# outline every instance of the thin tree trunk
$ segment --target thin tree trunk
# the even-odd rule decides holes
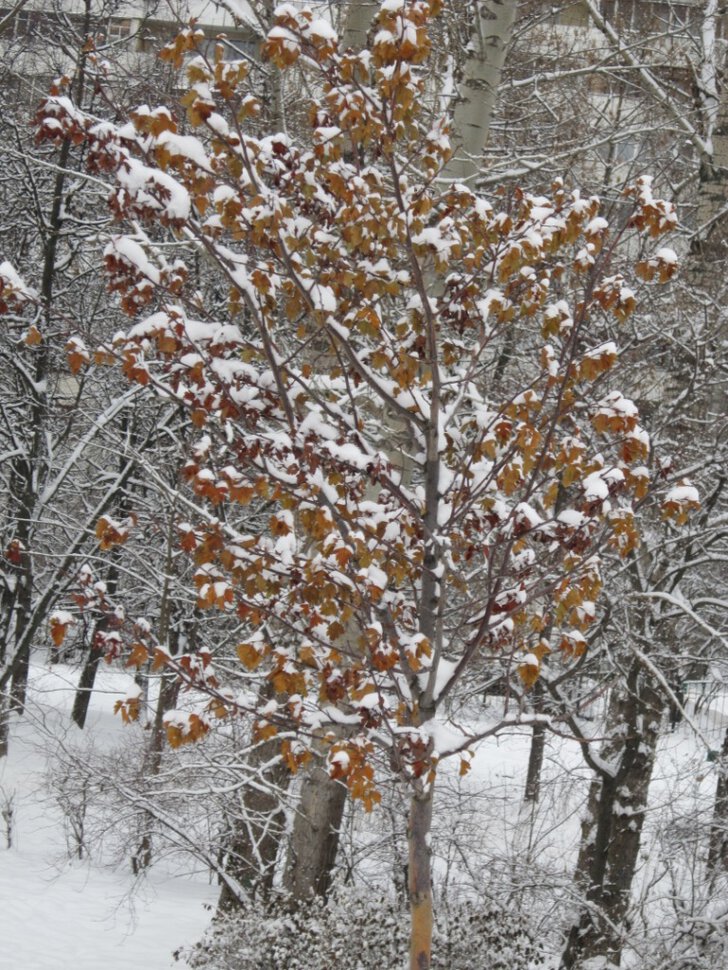
[[[159,690],[150,739],[144,758],[142,773],[144,778],[155,778],[159,773],[161,768],[165,737],[164,715],[176,705],[179,689],[179,682],[176,675],[163,669],[160,677]],[[164,572],[164,583],[160,599],[159,642],[167,647],[170,655],[175,656],[179,651],[179,629],[174,619],[178,611],[172,592],[174,561],[174,532],[175,510],[173,506],[169,511]],[[145,812],[142,817],[140,838],[131,858],[132,871],[136,874],[150,866],[153,853],[152,836],[154,819],[151,813]]]
[[[7,757],[9,746],[10,707],[8,694],[5,689],[0,689],[0,758]]]
[[[43,248],[43,264],[40,290],[44,335],[38,348],[30,396],[30,405],[27,421],[33,432],[30,449],[19,465],[19,477],[23,480],[16,538],[21,542],[22,583],[19,589],[20,608],[16,620],[16,643],[21,643],[13,663],[10,695],[12,708],[22,715],[25,707],[30,663],[31,643],[24,635],[32,614],[33,564],[30,549],[33,517],[44,478],[42,471],[48,410],[47,380],[50,366],[50,348],[49,337],[54,325],[53,306],[57,267],[58,247],[64,222],[63,203],[68,181],[71,139],[64,139],[60,149],[46,236]],[[83,105],[87,51],[79,54],[76,77],[76,104]],[[89,35],[91,23],[91,1],[85,0],[84,8],[83,35]]]
[[[102,634],[108,630],[112,619],[105,615],[99,618],[93,632],[89,653],[83,668],[77,689],[71,716],[80,729],[84,728],[99,663],[103,651]],[[112,600],[117,592],[119,577],[118,561],[120,554],[117,546],[110,552],[106,583],[107,593]],[[129,514],[130,508],[130,496],[126,487],[122,486],[119,493],[115,512],[122,518]],[[123,437],[127,437],[133,449],[136,445],[136,436],[130,428],[130,419],[128,413],[123,413],[120,424],[120,429]],[[126,463],[126,456],[123,451],[119,460],[119,476],[123,475]]]
[[[414,794],[411,800],[408,830],[408,884],[411,920],[410,955],[410,970],[430,970],[432,963],[433,910],[430,843],[433,809],[433,786],[430,782]]]
[[[629,907],[632,883],[636,870],[649,786],[653,770],[660,723],[665,704],[664,698],[635,660],[623,689],[613,691],[608,722],[618,731],[602,752],[602,760],[616,765],[614,775],[605,770],[591,785],[586,818],[582,828],[582,840],[575,881],[584,889],[585,903],[579,919],[572,927],[561,962],[562,970],[585,966],[588,961],[601,957],[618,967],[621,961],[624,923]]]
[[[710,835],[707,866],[713,880],[719,870],[728,871],[728,729],[723,740],[719,763],[713,817]]]
[[[11,709],[22,715],[25,711],[30,665],[30,644],[27,640],[17,653],[16,663],[13,670],[10,694],[10,701]],[[32,568],[30,564],[30,557],[25,552],[24,557],[28,559],[29,565],[23,576],[19,607],[16,622],[16,635],[21,638],[27,625],[30,612],[29,606],[32,577]]]
[[[102,655],[100,637],[108,628],[108,621],[107,617],[101,617],[95,624],[87,657],[83,667],[75,695],[71,715],[72,719],[80,729],[84,729],[99,663]]]
[[[12,609],[15,621],[11,623],[16,650],[10,690],[10,708],[20,714],[24,713],[30,664],[31,642],[24,636],[30,623],[34,577],[33,562],[29,547],[32,541],[32,518],[36,507],[38,483],[44,478],[41,472],[41,457],[44,444],[45,391],[35,390],[44,386],[47,372],[47,349],[43,348],[36,363],[35,374],[35,386],[32,392],[31,419],[34,430],[30,451],[17,465],[20,497],[15,538],[18,543],[18,553]]]
[[[89,652],[81,674],[75,696],[71,715],[72,719],[80,729],[84,728],[87,716],[98,667],[103,651],[102,634],[107,631],[110,625],[110,618],[104,615],[99,618],[94,627]],[[106,583],[108,592],[111,597],[115,596],[118,582],[118,570],[113,561],[108,570]],[[115,558],[117,551],[113,550],[111,555]]]
[[[525,802],[537,802],[539,798],[541,777],[546,741],[546,732],[544,724],[538,723],[533,726],[530,748],[524,797]],[[534,700],[534,713],[541,713],[543,705],[543,687],[539,680],[533,686]]]
[[[165,736],[164,715],[176,705],[179,689],[179,683],[176,675],[163,672],[160,679],[160,685],[149,744],[146,752],[143,773],[143,778],[155,778],[161,770]],[[137,874],[150,866],[153,858],[153,846],[152,835],[154,819],[151,814],[145,812],[142,819],[140,837],[131,859],[132,871]]]

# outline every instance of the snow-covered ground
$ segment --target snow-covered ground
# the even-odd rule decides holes
[[[72,698],[71,686],[78,675],[59,665],[52,673],[41,667],[33,667],[28,716],[13,721],[9,757],[0,762],[0,811],[12,803],[12,848],[7,849],[7,828],[0,820],[0,896],[3,916],[0,937],[0,969],[14,970],[127,970],[130,966],[146,970],[183,969],[187,964],[175,961],[173,951],[198,939],[210,919],[209,908],[218,893],[205,874],[172,873],[156,867],[142,882],[136,881],[128,866],[112,868],[87,859],[70,861],[61,813],[44,786],[50,745],[48,730],[79,737],[81,733],[69,726],[68,713]],[[112,714],[114,701],[124,694],[129,679],[124,674],[106,669],[100,671],[101,693],[95,693],[86,733],[96,741],[109,744],[123,732],[120,719]]]
[[[176,878],[160,878],[152,874],[131,904],[127,899],[131,882],[123,873],[103,871],[95,867],[71,866],[60,869],[50,864],[32,844],[28,850],[14,849],[0,856],[0,897],[3,901],[3,931],[0,937],[0,966],[13,970],[127,970],[130,966],[151,970],[165,970],[187,966],[174,960],[172,954],[180,945],[194,942],[201,934],[210,917],[202,905],[214,897],[204,883]]]
[[[114,702],[127,694],[132,680],[126,673],[101,665],[86,731],[77,731],[69,716],[78,671],[58,664],[52,668],[39,664],[32,667],[30,702],[26,717],[13,719],[9,757],[0,762],[0,895],[3,917],[0,938],[0,970],[126,970],[130,965],[145,970],[185,970],[186,962],[174,959],[173,952],[198,940],[209,922],[218,887],[185,856],[162,858],[141,882],[130,871],[128,850],[118,852],[123,819],[112,817],[105,823],[109,831],[89,857],[70,859],[68,827],[49,785],[49,769],[56,765],[56,796],[59,748],[78,752],[91,743],[96,755],[142,742],[141,727],[125,727],[113,711]],[[470,845],[473,865],[487,857],[491,878],[507,878],[514,860],[529,870],[527,881],[568,890],[578,844],[580,811],[590,778],[574,740],[548,736],[539,809],[524,811],[522,798],[530,739],[528,730],[515,731],[482,744],[465,779],[443,777],[438,797],[441,803],[452,800],[435,826],[435,870],[441,885],[467,877],[459,847]],[[658,918],[675,919],[669,908],[674,889],[665,875],[665,851],[674,853],[681,884],[696,867],[688,852],[694,841],[680,837],[711,804],[715,782],[714,765],[706,759],[707,749],[719,749],[728,718],[728,698],[722,694],[699,703],[690,696],[687,706],[699,736],[686,721],[661,739],[635,888]],[[381,864],[381,819],[366,818],[354,834],[359,856],[374,869]],[[12,806],[12,848],[6,848],[7,828],[1,812]],[[625,965],[638,966],[632,953]]]

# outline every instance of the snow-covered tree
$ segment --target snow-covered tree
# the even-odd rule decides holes
[[[45,100],[40,136],[84,143],[91,172],[111,182],[111,207],[127,230],[110,236],[104,255],[108,279],[136,323],[104,349],[130,380],[184,406],[200,438],[183,472],[191,494],[177,523],[180,545],[195,559],[199,607],[235,616],[244,628],[236,648],[249,688],[230,692],[207,653],[173,658],[150,629],[136,627],[135,662],[154,658],[208,697],[208,712],[166,716],[169,740],[179,745],[207,733],[213,716],[253,715],[257,739],[279,737],[283,759],[293,772],[324,752],[327,771],[370,809],[378,803],[377,772],[392,772],[410,788],[409,863],[412,968],[431,966],[432,903],[429,837],[438,764],[448,756],[459,758],[464,773],[476,743],[508,723],[552,723],[552,716],[529,711],[529,690],[546,670],[568,671],[583,653],[602,579],[601,555],[609,548],[626,557],[639,543],[635,515],[658,481],[635,405],[621,394],[611,372],[619,354],[610,330],[634,311],[635,297],[623,256],[630,235],[649,242],[676,225],[672,207],[656,198],[646,177],[629,188],[612,227],[601,215],[598,201],[554,183],[548,198],[511,189],[495,205],[445,175],[451,155],[450,119],[428,113],[428,27],[438,5],[386,1],[380,10],[369,48],[341,53],[332,27],[309,11],[283,5],[265,43],[268,60],[282,71],[297,63],[309,78],[308,128],[296,134],[254,132],[260,101],[246,85],[247,63],[228,59],[221,45],[212,57],[195,54],[200,35],[186,29],[164,50],[165,59],[188,74],[183,115],[170,104],[138,107],[122,126],[97,119],[63,92]],[[507,681],[515,703],[503,721],[459,721],[457,691],[482,689],[494,675]],[[190,267],[203,259],[227,293],[226,314],[209,312]],[[639,269],[644,278],[670,278],[676,263],[673,251],[647,244]],[[663,513],[680,518],[697,502],[692,487],[669,488]],[[265,511],[263,526],[240,528],[236,508]]]

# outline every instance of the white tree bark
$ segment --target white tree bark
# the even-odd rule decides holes
[[[344,51],[350,48],[357,51],[365,47],[372,22],[379,8],[378,0],[348,0],[346,7],[340,35],[340,49]]]
[[[494,108],[506,55],[512,35],[518,0],[477,0],[468,52],[453,114],[455,152],[442,174],[445,179],[461,182],[474,178],[481,169],[481,156],[487,142]]]
[[[710,254],[705,250],[718,249],[711,256],[723,259],[726,254],[725,235],[725,220],[728,215],[728,91],[720,86],[719,79],[725,68],[722,51],[716,41],[720,13],[718,0],[705,0],[701,25],[701,39],[702,53],[699,68],[699,88],[698,93],[705,135],[705,150],[700,157],[700,180],[696,230],[693,247],[704,259]]]
[[[706,119],[706,132],[709,144],[717,120],[719,100],[717,50],[716,41],[719,11],[719,0],[705,0],[701,29],[702,57],[700,67],[700,85]]]
[[[728,90],[724,89],[716,110],[710,138],[712,153],[701,160],[696,236],[695,240],[704,258],[710,256],[709,262],[725,258],[728,253],[728,243],[726,229],[728,222]],[[705,250],[713,250],[710,254]]]

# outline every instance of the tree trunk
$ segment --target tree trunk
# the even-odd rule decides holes
[[[588,961],[601,957],[616,966],[620,966],[623,944],[623,928],[630,901],[632,883],[636,869],[649,785],[653,769],[661,719],[665,704],[664,698],[635,660],[623,688],[614,690],[610,703],[609,723],[616,731],[602,753],[601,760],[617,765],[613,775],[606,771],[592,783],[585,820],[582,827],[582,840],[575,879],[584,891],[585,903],[579,919],[572,927],[561,962],[562,970],[584,967]]]
[[[40,292],[46,337],[37,349],[28,420],[33,432],[29,452],[18,464],[18,478],[22,481],[17,533],[15,537],[20,541],[20,570],[18,576],[18,605],[15,624],[15,642],[21,642],[31,614],[33,582],[33,561],[29,550],[32,537],[32,522],[38,499],[38,495],[45,477],[43,467],[48,462],[44,455],[48,413],[47,379],[50,362],[50,346],[48,338],[53,326],[53,304],[58,245],[63,224],[63,199],[66,189],[71,143],[68,138],[62,144],[58,160],[58,170],[54,183],[54,191],[43,255],[43,268]],[[11,707],[20,714],[24,713],[29,672],[31,643],[26,640],[19,648],[13,669],[11,685]]]
[[[433,903],[432,894],[430,837],[433,811],[433,784],[427,784],[412,796],[408,829],[408,884],[411,920],[410,957],[410,970],[430,970],[432,963]]]
[[[477,7],[466,60],[453,114],[455,152],[442,173],[443,178],[458,182],[474,178],[481,170],[481,156],[487,141],[506,54],[512,35],[518,0],[478,0]]]
[[[152,723],[151,735],[144,762],[143,773],[144,778],[154,778],[159,774],[162,764],[165,736],[164,715],[175,707],[179,691],[179,684],[177,675],[162,671],[154,719]],[[154,820],[152,815],[146,812],[142,816],[141,831],[138,843],[132,854],[131,865],[135,875],[151,865],[153,854],[152,836]]]
[[[86,720],[99,663],[102,653],[98,638],[108,627],[108,620],[103,616],[95,624],[88,655],[84,664],[76,691],[71,714],[71,718],[82,731],[85,726]]]
[[[15,611],[14,638],[16,643],[22,643],[21,647],[16,649],[16,655],[11,683],[10,696],[11,709],[22,715],[25,709],[30,663],[30,641],[23,642],[24,634],[29,623],[32,605],[33,569],[32,559],[27,547],[30,540],[30,517],[35,501],[32,484],[35,462],[27,462],[29,478],[24,487],[23,506],[17,534],[22,548],[17,576]],[[38,451],[34,443],[33,449],[34,453]]]
[[[728,256],[728,235],[725,228],[728,223],[728,90],[724,87],[720,99],[714,108],[714,117],[711,138],[712,155],[701,158],[699,177],[699,192],[697,216],[698,231],[693,240],[690,263],[694,265],[690,268],[708,278],[710,272],[715,272],[714,263],[723,262]],[[722,70],[728,66],[725,62]]]
[[[374,17],[379,9],[379,3],[372,0],[349,0],[340,36],[340,47],[342,51],[349,49],[360,50],[366,46],[368,36]]]
[[[711,136],[712,155],[701,158],[697,217],[698,231],[693,238],[684,273],[692,285],[707,292],[711,309],[709,323],[713,346],[717,349],[726,339],[725,313],[714,314],[714,308],[721,308],[728,250],[728,85],[724,84],[719,92],[717,78],[728,69],[728,60],[724,60],[721,73],[715,60],[717,52],[713,23],[712,48],[704,51],[705,59],[702,96],[706,102],[706,126]],[[711,882],[720,870],[728,870],[728,730],[724,738],[719,761],[714,808],[709,840],[707,865]],[[725,386],[719,377],[700,417],[709,425],[724,417],[726,406]],[[711,18],[716,16],[716,3],[708,3],[705,8]]]
[[[81,674],[75,696],[71,715],[72,719],[80,729],[84,728],[87,716],[98,667],[102,654],[101,635],[109,629],[110,623],[110,616],[101,616],[97,621],[94,627],[89,652]],[[108,594],[112,597],[116,595],[118,580],[118,569],[113,560],[108,570],[106,582]],[[115,559],[118,551],[113,549],[111,556]]]
[[[728,871],[728,729],[724,737],[720,756],[716,789],[713,818],[710,835],[708,859],[708,869],[713,879],[719,870]]]
[[[161,768],[165,737],[164,715],[175,707],[179,691],[179,681],[177,675],[163,668],[160,677],[159,690],[154,719],[151,726],[151,736],[144,758],[142,773],[144,778],[156,778]],[[168,524],[167,551],[165,566],[165,581],[160,602],[159,637],[161,644],[166,643],[171,656],[177,656],[180,644],[180,631],[175,619],[179,612],[171,594],[171,585],[173,565],[172,542],[174,516],[170,515]],[[152,838],[154,818],[150,812],[144,812],[141,821],[141,832],[137,845],[132,852],[131,865],[135,875],[151,865],[153,852]],[[142,673],[139,669],[138,676]]]
[[[4,688],[0,690],[0,758],[6,757],[8,753],[9,743],[10,711],[9,697],[7,692]]]
[[[545,749],[546,737],[546,730],[543,724],[538,723],[533,726],[524,797],[525,802],[537,802],[539,798],[541,775]],[[543,706],[543,687],[540,681],[536,681],[533,688],[534,702],[534,713],[541,713]]]
[[[347,788],[338,781],[331,779],[325,768],[317,763],[304,779],[299,807],[296,813],[284,881],[284,887],[294,901],[302,901],[315,896],[326,897],[330,888],[338,848],[341,824],[347,796]]]
[[[258,770],[259,783],[246,785],[241,794],[240,807],[230,823],[230,831],[223,849],[225,858],[225,872],[230,875],[249,897],[259,892],[265,898],[271,894],[279,850],[285,829],[285,814],[275,788],[286,788],[289,777],[289,770],[280,757],[280,742],[276,737],[256,746],[247,762]],[[218,916],[235,911],[247,902],[240,894],[236,893],[228,882],[223,882],[217,910]]]

